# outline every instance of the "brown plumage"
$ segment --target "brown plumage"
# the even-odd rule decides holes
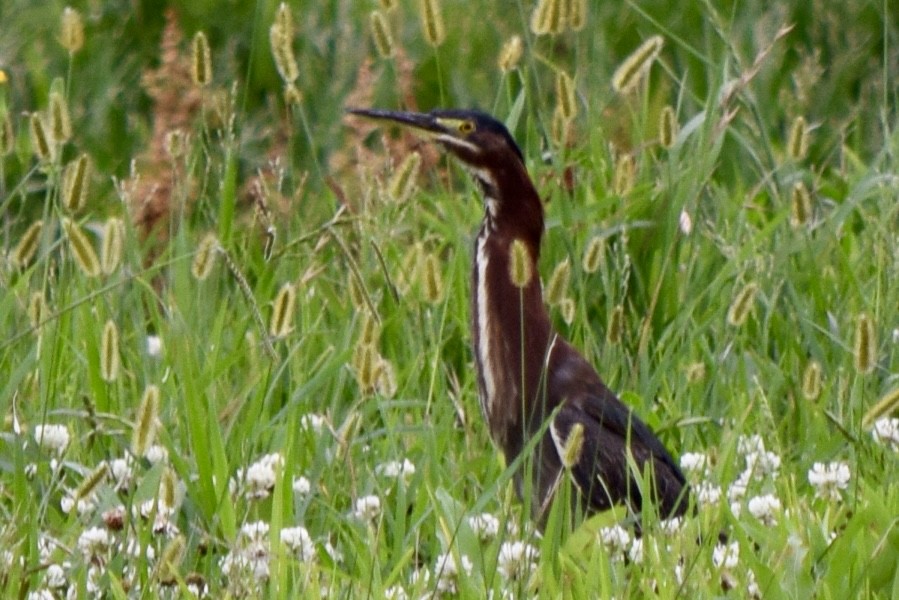
[[[644,499],[637,481],[649,466],[653,484],[650,497],[662,518],[682,515],[687,508],[689,491],[681,470],[651,430],[607,388],[594,368],[566,341],[555,332],[545,307],[537,267],[544,226],[543,206],[525,167],[522,153],[504,126],[488,115],[474,111],[436,110],[426,114],[375,110],[350,110],[353,114],[405,125],[440,144],[470,171],[484,193],[485,215],[475,241],[472,274],[472,334],[480,401],[492,438],[510,462],[517,458],[537,433],[546,431],[534,448],[532,506],[539,519],[544,513],[564,472],[561,453],[576,443],[569,437],[573,430],[583,434],[579,452],[570,457],[570,474],[580,493],[581,505],[588,511],[605,510],[615,504],[626,503],[636,512],[642,511]],[[514,284],[510,275],[511,245],[517,239],[525,245],[532,275],[522,289]],[[523,468],[516,475],[519,493],[525,489]]]

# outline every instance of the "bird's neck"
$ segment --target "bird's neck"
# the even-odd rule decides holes
[[[515,445],[508,437],[531,426],[523,417],[523,405],[535,406],[534,402],[542,395],[540,388],[546,360],[554,335],[544,303],[537,265],[543,228],[543,209],[538,195],[522,166],[520,172],[476,174],[484,193],[485,215],[475,243],[472,276],[472,329],[481,403],[494,438],[505,449]],[[514,285],[510,270],[512,265],[512,244],[517,240],[524,244],[530,279],[524,287]]]

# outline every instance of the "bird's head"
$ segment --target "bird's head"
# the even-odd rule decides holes
[[[378,120],[392,122],[408,128],[426,139],[437,142],[448,152],[453,155],[479,178],[488,177],[495,180],[494,174],[503,172],[511,167],[517,169],[524,166],[523,154],[504,125],[490,115],[472,110],[436,110],[426,113],[407,112],[372,109],[349,109],[349,113]]]

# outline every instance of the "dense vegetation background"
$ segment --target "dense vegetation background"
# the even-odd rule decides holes
[[[899,401],[899,190],[897,120],[899,17],[890,2],[692,2],[490,2],[253,2],[43,2],[7,0],[0,5],[0,374],[0,589],[6,597],[146,597],[184,594],[282,596],[565,596],[899,597],[899,420],[892,416]],[[346,106],[397,108],[478,107],[507,122],[547,203],[547,230],[540,268],[556,324],[676,453],[694,482],[699,515],[677,526],[647,517],[644,538],[619,525],[623,512],[598,516],[572,530],[560,502],[543,533],[535,531],[511,488],[511,467],[494,451],[480,416],[467,326],[469,246],[481,212],[477,191],[456,165],[411,137],[345,117]],[[659,53],[636,65],[632,53],[658,41]]]

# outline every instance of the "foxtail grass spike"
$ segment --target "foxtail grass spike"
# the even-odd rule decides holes
[[[417,179],[421,163],[421,155],[417,152],[411,152],[402,162],[390,179],[387,189],[389,197],[395,202],[402,203],[409,199],[414,194]]]
[[[363,345],[368,345],[375,346],[379,340],[381,331],[378,321],[369,313],[366,310],[363,314],[360,330],[359,343]]]
[[[566,11],[568,27],[573,31],[579,31],[585,28],[587,16],[587,0],[567,0],[567,7]]]
[[[200,31],[194,35],[192,47],[193,51],[192,60],[192,75],[194,84],[203,87],[208,85],[212,79],[212,69],[210,48],[207,37],[204,32]]]
[[[802,394],[805,399],[809,401],[814,401],[818,399],[821,393],[822,373],[821,365],[816,361],[810,361],[807,366],[803,374],[802,383]]]
[[[287,84],[293,84],[299,76],[299,72],[293,48],[293,23],[289,6],[282,2],[277,11],[275,21],[270,28],[270,44],[273,58],[277,69],[283,81]]]
[[[104,461],[84,478],[73,494],[73,499],[77,501],[83,499],[90,497],[97,488],[107,477],[109,470],[108,463]]]
[[[573,322],[575,314],[576,306],[574,299],[569,297],[566,297],[561,300],[558,306],[563,320],[567,325],[571,325]]]
[[[14,265],[19,266],[23,266],[29,263],[35,255],[40,244],[40,240],[43,229],[43,220],[38,220],[30,225],[18,242],[11,253],[11,260]]]
[[[352,363],[360,388],[365,392],[371,391],[375,386],[377,381],[379,356],[377,350],[374,346],[367,344],[357,344],[353,354]]]
[[[66,166],[63,177],[63,204],[66,209],[71,212],[76,212],[80,210],[85,206],[88,194],[91,169],[91,165],[89,157],[85,154],[81,154],[78,158],[73,161]]]
[[[556,78],[556,89],[557,105],[559,108],[562,116],[566,121],[570,121],[576,116],[577,110],[575,87],[574,81],[572,77],[563,71],[558,71]]]
[[[100,366],[101,377],[105,382],[114,382],[118,377],[120,365],[119,344],[119,335],[118,330],[115,324],[112,320],[108,320],[104,327],[101,341]]]
[[[565,440],[557,439],[555,435],[553,437],[560,458],[565,469],[570,469],[577,465],[580,461],[585,437],[583,424],[578,422],[571,427]]]
[[[559,147],[564,147],[568,142],[571,124],[571,120],[565,118],[563,108],[557,103],[553,113],[551,129],[551,137],[554,144]]]
[[[118,267],[122,259],[124,240],[124,224],[122,219],[113,217],[107,220],[103,230],[103,237],[100,256],[101,269],[104,275],[111,275]]]
[[[622,341],[624,330],[624,307],[619,304],[614,307],[609,317],[606,339],[610,345],[616,345]]]
[[[790,223],[793,228],[799,228],[807,224],[811,219],[813,209],[812,206],[812,200],[810,192],[802,182],[797,182],[794,186],[791,195],[791,202]]]
[[[214,233],[208,233],[201,241],[197,248],[191,268],[191,273],[196,280],[203,281],[208,278],[214,266],[216,256],[219,246],[218,239]]]
[[[613,190],[617,196],[626,196],[634,187],[636,176],[636,163],[632,154],[621,154],[616,161],[614,175]]]
[[[523,53],[523,44],[521,36],[515,34],[502,47],[498,60],[498,67],[502,73],[508,73],[518,68],[519,63]]]
[[[155,441],[156,433],[159,420],[160,404],[160,389],[154,385],[148,385],[145,391],[138,409],[132,435],[131,449],[134,456],[142,458]]]
[[[634,91],[645,77],[661,51],[665,40],[660,36],[653,36],[640,45],[631,55],[626,58],[613,74],[612,83],[613,89],[620,94],[626,95]]]
[[[438,258],[432,254],[428,254],[425,258],[421,274],[422,278],[422,284],[425,300],[429,303],[434,304],[438,303],[443,299],[444,287],[443,279]]]
[[[557,305],[565,298],[569,287],[571,270],[570,260],[566,259],[557,264],[546,286],[546,290],[544,295],[546,303],[550,305]]]
[[[670,106],[665,106],[660,113],[659,128],[659,143],[663,148],[668,149],[673,147],[677,137],[678,131],[678,125],[674,109]]]
[[[101,273],[100,264],[95,249],[86,235],[77,224],[67,218],[63,222],[63,226],[69,241],[69,245],[76,263],[80,270],[88,277],[96,277]]]
[[[867,429],[880,419],[886,417],[899,410],[899,387],[891,390],[882,396],[879,401],[866,412],[862,421],[862,428]]]
[[[867,374],[873,371],[877,361],[877,354],[876,339],[874,325],[870,317],[867,314],[863,313],[858,316],[856,323],[854,348],[855,352],[855,366],[857,371],[862,374]]]
[[[560,34],[564,31],[566,24],[566,0],[540,0],[532,13],[530,24],[531,31],[537,36],[551,34],[555,35]]]
[[[393,57],[395,53],[395,45],[390,25],[383,13],[379,11],[373,11],[370,15],[370,25],[372,38],[379,55],[383,58],[388,59]]]
[[[48,316],[48,310],[45,298],[44,293],[40,291],[36,291],[31,294],[27,308],[27,314],[30,326],[35,330],[39,330],[41,326]]]
[[[177,478],[173,469],[169,467],[164,470],[160,481],[158,497],[160,504],[169,509],[175,508],[177,492]]]
[[[510,255],[510,277],[513,284],[519,288],[524,288],[529,284],[533,275],[530,257],[526,245],[520,239],[516,239],[511,242]]]
[[[49,137],[43,120],[38,113],[32,113],[29,120],[31,141],[32,149],[36,157],[43,163],[49,163],[54,160],[56,153],[56,145]]]
[[[79,11],[68,6],[63,11],[61,16],[60,31],[60,44],[70,55],[76,53],[83,47],[85,39],[83,19]]]
[[[49,115],[50,133],[52,138],[57,144],[61,144],[69,140],[72,134],[71,123],[68,107],[65,99],[62,93],[58,91],[51,91],[49,98]]]
[[[180,577],[179,568],[182,561],[186,545],[185,539],[183,535],[177,534],[168,542],[160,555],[158,566],[157,578],[160,584],[164,586],[176,586]]]
[[[788,141],[788,155],[793,160],[800,160],[806,157],[808,149],[808,127],[805,118],[799,115],[794,121],[790,129]]]
[[[425,40],[432,46],[436,48],[442,44],[446,36],[442,13],[442,9],[439,0],[419,0],[419,11]]]
[[[729,308],[727,315],[727,321],[730,326],[735,327],[741,327],[746,321],[752,309],[758,289],[758,284],[751,282],[747,284],[738,292]]]
[[[604,256],[605,248],[605,242],[602,237],[596,236],[591,239],[585,251],[582,263],[583,270],[587,273],[595,273],[599,268]]]
[[[381,357],[378,363],[377,369],[376,390],[383,396],[389,398],[395,396],[397,389],[397,385],[395,371],[391,362]]]
[[[293,329],[294,312],[296,297],[296,289],[293,284],[287,283],[282,286],[277,295],[274,304],[269,327],[269,332],[272,337],[278,339],[286,337]]]

